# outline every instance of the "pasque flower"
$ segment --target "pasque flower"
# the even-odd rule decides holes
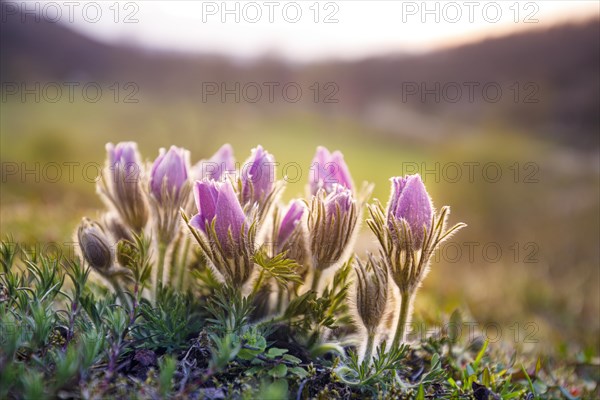
[[[311,192],[314,196],[319,189],[323,188],[327,194],[331,192],[336,184],[344,187],[353,191],[354,187],[353,182],[350,174],[341,152],[337,151],[330,153],[326,147],[319,146],[316,151],[311,167],[310,180],[310,186]]]
[[[158,202],[163,203],[165,195],[173,199],[178,198],[180,191],[188,179],[189,151],[171,145],[171,147],[166,153],[164,149],[160,149],[160,154],[154,162],[152,168],[150,178],[150,191]]]
[[[242,202],[245,204],[252,202],[260,204],[264,202],[273,190],[275,179],[275,162],[274,157],[259,145],[252,152],[250,158],[246,161],[242,167],[241,175],[242,183]]]
[[[83,218],[81,223],[77,231],[77,236],[79,243],[81,254],[86,262],[98,273],[106,279],[113,287],[119,298],[123,304],[128,304],[130,300],[125,296],[123,288],[124,283],[131,280],[132,276],[131,270],[118,265],[115,261],[115,252],[110,240],[103,227],[99,224],[87,218]]]
[[[109,205],[117,211],[121,218],[130,228],[139,233],[145,226],[149,216],[147,200],[142,187],[143,170],[136,142],[120,142],[116,146],[111,143],[106,144],[107,156],[107,175],[110,179],[105,179],[104,175],[98,186],[98,190]]]
[[[99,224],[87,218],[83,218],[77,232],[79,244],[83,258],[87,261],[89,265],[99,272],[104,273],[108,271],[113,265],[113,251],[109,239],[104,230]]]
[[[437,215],[434,211],[431,200],[419,175],[391,178],[392,186],[390,198],[386,212],[378,202],[368,208],[371,216],[367,223],[379,241],[383,255],[391,277],[400,292],[400,305],[395,336],[392,344],[394,348],[404,341],[406,326],[410,321],[414,299],[417,290],[428,273],[431,255],[441,243],[465,225],[461,223],[454,225],[451,229],[446,229],[446,224],[449,213],[449,207],[443,207]]]
[[[355,303],[356,312],[367,333],[367,337],[364,356],[365,359],[370,360],[373,350],[377,330],[381,323],[385,314],[388,297],[388,271],[384,260],[375,259],[370,253],[366,265],[357,259],[354,270],[355,274],[354,289],[356,302]]]
[[[189,220],[185,217],[192,232],[213,269],[219,273],[228,283],[236,287],[241,288],[248,282],[254,269],[253,257],[255,250],[256,223],[254,219],[247,219],[230,180],[218,181],[205,179],[194,184],[194,196],[198,213]]]
[[[209,179],[220,180],[225,177],[226,174],[235,171],[235,159],[233,155],[233,150],[230,144],[225,144],[210,158],[206,160],[202,160],[195,165],[192,169],[192,175],[196,180]]]
[[[394,230],[394,225],[400,223],[402,220],[406,222],[410,230],[410,234],[412,246],[416,249],[420,248],[423,244],[425,231],[430,231],[433,213],[431,200],[419,175],[415,174],[404,177],[397,177],[391,178],[392,186],[392,191],[390,200],[388,206],[388,222],[392,230]],[[408,240],[408,238],[398,238],[401,240]]]
[[[195,182],[194,189],[194,196],[198,212],[190,221],[190,225],[208,235],[214,221],[214,230],[220,245],[225,248],[241,243],[243,234],[242,229],[247,229],[246,218],[236,195],[230,182],[220,182],[210,179]]]
[[[329,194],[325,195],[324,190],[320,190],[313,198],[308,220],[308,225],[310,237],[310,249],[312,256],[312,265],[314,272],[312,288],[317,291],[321,273],[326,269],[340,265],[348,249],[352,246],[355,236],[359,212],[357,203],[351,191],[341,185],[335,184]]]

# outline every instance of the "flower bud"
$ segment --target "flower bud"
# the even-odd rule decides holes
[[[322,270],[338,264],[351,246],[355,236],[358,217],[358,207],[351,191],[343,186],[335,184],[331,192],[325,198],[323,190],[319,191],[313,199],[309,216],[310,247],[315,268]]]
[[[272,191],[275,180],[275,162],[274,157],[259,145],[252,152],[251,156],[245,163],[242,168],[242,201],[245,205],[251,202],[256,203],[263,203]]]
[[[356,310],[367,331],[371,334],[374,333],[384,317],[388,296],[388,275],[385,263],[377,261],[370,255],[366,266],[358,260],[354,268],[356,276],[355,284],[356,296]]]
[[[83,218],[77,233],[79,243],[82,254],[84,258],[93,268],[102,273],[106,273],[111,267],[113,263],[113,255],[109,240],[102,227],[97,223],[87,218]]]
[[[227,181],[219,182],[213,180],[205,179],[195,183],[194,190],[194,196],[198,212],[190,221],[190,225],[199,230],[207,234],[213,221],[216,237],[223,248],[233,245],[241,243],[242,239],[242,228],[247,229],[246,219],[243,210],[233,189],[231,182]],[[234,243],[230,243],[230,236]]]
[[[353,182],[347,166],[344,160],[342,153],[338,151],[331,153],[325,147],[319,146],[311,165],[312,171],[311,170],[310,185],[311,192],[314,196],[320,188],[324,189],[327,194],[333,190],[335,183],[353,191],[354,187]]]
[[[391,178],[392,184],[392,191],[390,200],[388,206],[388,224],[393,233],[395,229],[394,225],[404,220],[410,229],[413,248],[418,250],[423,245],[424,235],[424,229],[430,232],[433,212],[432,202],[419,175],[415,174],[404,177],[397,177]],[[408,240],[401,237],[400,240]]]
[[[142,188],[143,169],[137,149],[137,144],[134,142],[120,142],[116,146],[109,142],[106,146],[107,154],[107,164],[108,174],[111,178],[109,182],[102,180],[99,185],[99,191],[103,194],[106,201],[117,210],[123,221],[131,228],[137,232],[141,231],[145,226],[149,216],[148,206],[144,192]]]
[[[173,146],[172,145],[167,153],[164,149],[160,149],[160,153],[153,165],[150,178],[150,191],[160,204],[165,201],[163,194],[173,199],[177,199],[180,191],[183,186],[187,181],[188,177],[189,153],[187,150]]]
[[[233,155],[233,150],[230,144],[224,144],[209,160],[202,160],[195,165],[192,169],[192,175],[195,180],[211,179],[220,180],[225,177],[229,173],[235,171],[235,159]]]

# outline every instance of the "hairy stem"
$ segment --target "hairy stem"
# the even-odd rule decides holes
[[[367,361],[368,364],[370,364],[373,353],[374,347],[375,337],[375,333],[373,332],[369,332],[367,340],[367,343],[364,356],[363,361]]]
[[[319,291],[318,293],[319,284],[322,273],[322,271],[318,268],[316,268],[313,275],[312,285],[311,286],[311,290],[317,293],[318,295]]]
[[[412,293],[401,292],[401,298],[400,313],[397,326],[396,331],[392,345],[392,348],[397,348],[400,344],[404,342],[405,338],[407,321],[409,316],[410,306],[411,301],[412,303]]]
[[[154,291],[154,298],[156,299],[158,295],[158,290],[160,286],[162,286],[163,282],[164,266],[166,254],[166,250],[167,246],[163,241],[158,241],[158,257],[157,272]]]
[[[180,291],[183,291],[187,285],[187,277],[188,273],[187,264],[188,253],[189,251],[190,241],[189,237],[186,237],[180,264],[179,269],[180,269],[179,274],[179,278],[178,287]]]

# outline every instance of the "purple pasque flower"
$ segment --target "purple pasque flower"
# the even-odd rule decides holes
[[[116,146],[111,143],[107,143],[106,148],[107,152],[108,174],[111,178],[109,181],[103,179],[99,185],[99,190],[104,196],[105,200],[111,204],[118,212],[123,220],[129,227],[138,232],[145,226],[148,218],[148,212],[146,198],[141,184],[143,169],[136,142],[120,142]]]
[[[251,156],[245,163],[242,168],[242,195],[243,203],[246,204],[250,202],[259,203],[263,202],[270,193],[272,192],[275,180],[275,161],[273,156],[259,145],[252,152]]]
[[[171,146],[167,153],[162,147],[159,154],[152,167],[150,178],[150,191],[159,202],[162,202],[163,186],[168,195],[177,198],[182,187],[188,179],[189,152],[182,148]]]
[[[141,163],[137,147],[137,143],[130,141],[128,142],[119,142],[116,146],[111,143],[107,143],[106,148],[108,156],[109,165],[113,171],[118,167],[124,168],[129,178],[131,173],[135,175],[136,180],[139,176],[141,168]]]
[[[392,191],[390,200],[388,206],[388,223],[391,227],[393,221],[398,222],[402,220],[406,221],[411,230],[413,248],[418,249],[423,245],[424,235],[424,227],[430,232],[433,212],[433,208],[431,199],[421,179],[420,175],[416,174],[403,177],[395,177],[391,178],[392,186]]]
[[[333,189],[335,184],[340,185],[348,189],[353,190],[354,186],[349,170],[344,160],[342,153],[338,151],[331,153],[326,147],[318,146],[311,167],[310,186],[311,192],[314,196],[321,187],[329,194]]]
[[[216,238],[223,248],[228,248],[231,236],[235,244],[240,244],[242,241],[242,229],[247,230],[246,217],[235,193],[231,182],[227,180],[221,182],[209,179],[195,182],[194,189],[194,196],[198,212],[190,221],[190,225],[208,235],[207,227],[209,230],[214,219]]]
[[[303,216],[306,208],[304,203],[300,200],[293,200],[290,204],[281,222],[277,236],[277,247],[282,248],[290,238],[300,223]]]
[[[315,268],[321,271],[340,264],[355,238],[356,229],[359,211],[351,190],[339,184],[334,184],[331,192],[327,196],[322,188],[312,200],[308,222],[308,227],[310,242],[310,248]]]
[[[324,201],[328,223],[332,223],[332,219],[343,219],[348,212],[352,211],[355,203],[351,190],[339,184],[334,184],[330,193],[326,196]]]
[[[206,160],[202,160],[195,165],[192,169],[192,174],[196,180],[201,180],[205,178],[209,179],[220,180],[228,173],[235,171],[235,159],[233,155],[233,147],[229,144],[225,144],[210,158]]]

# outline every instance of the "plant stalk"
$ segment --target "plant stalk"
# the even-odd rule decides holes
[[[159,240],[158,245],[158,258],[157,271],[154,295],[155,301],[158,295],[159,286],[162,286],[163,282],[164,267],[166,254],[166,249],[167,247],[165,243]]]
[[[367,343],[363,360],[367,362],[367,364],[370,364],[372,358],[374,347],[375,337],[375,333],[373,332],[369,332],[367,340]]]
[[[322,271],[318,268],[316,268],[314,273],[313,275],[313,279],[311,287],[311,290],[319,294],[318,290],[319,286],[320,279],[322,274]]]
[[[397,326],[396,331],[392,345],[392,348],[397,348],[400,344],[404,342],[406,333],[406,326],[409,315],[410,307],[410,303],[412,302],[413,294],[405,292],[401,292],[401,298],[400,313]]]

